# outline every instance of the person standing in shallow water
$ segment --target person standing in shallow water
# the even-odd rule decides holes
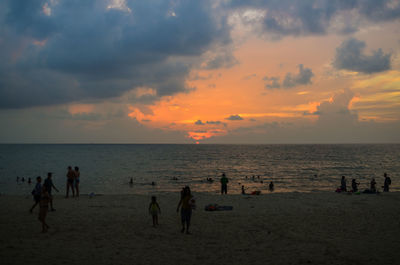
[[[181,193],[181,198],[178,204],[177,209],[178,213],[180,208],[181,210],[181,219],[182,227],[181,232],[184,233],[185,231],[185,223],[186,225],[186,234],[190,234],[189,230],[192,212],[192,208],[191,199],[192,201],[193,197],[191,194],[190,187],[186,186]]]
[[[223,173],[221,179],[220,178],[221,186],[221,194],[225,193],[226,195],[227,193],[227,185],[229,181],[225,174],[226,173]]]
[[[377,192],[376,187],[376,182],[374,178],[373,177],[370,183],[370,190],[372,193],[376,193]]]
[[[66,199],[67,198],[69,197],[69,190],[71,187],[72,193],[73,198],[75,196],[74,185],[75,174],[71,166],[68,166],[68,171],[66,176],[67,178]]]
[[[357,183],[355,179],[352,179],[352,184],[351,182],[352,187],[352,191],[355,192],[359,191],[358,190],[358,185],[361,183]]]
[[[340,187],[341,191],[347,191],[346,182],[345,176],[342,176],[341,181],[341,189]]]
[[[384,182],[383,191],[385,192],[389,192],[389,186],[391,185],[391,181],[390,177],[387,176],[387,173],[384,173],[384,178],[385,178]]]

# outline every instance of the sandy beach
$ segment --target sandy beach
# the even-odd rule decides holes
[[[180,196],[178,192],[157,194],[162,213],[159,217],[159,226],[154,229],[147,209],[151,196],[139,195],[110,195],[64,199],[61,195],[55,195],[54,202],[55,212],[48,212],[47,222],[50,226],[48,233],[42,234],[40,222],[37,220],[38,208],[31,215],[28,210],[32,204],[31,196],[18,196],[4,195],[0,196],[0,250],[1,264],[192,264],[393,264],[397,264],[400,260],[400,193],[382,193],[378,195],[353,195],[330,193],[274,193],[257,196],[228,195],[223,196],[201,193],[194,193],[197,203],[197,208],[193,213],[191,235],[181,234],[180,217],[175,210]],[[210,203],[233,206],[233,211],[206,212],[203,207]]]

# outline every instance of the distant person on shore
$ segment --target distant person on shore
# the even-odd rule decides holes
[[[46,186],[43,185],[41,194],[40,201],[39,206],[40,204],[40,209],[38,218],[39,220],[42,224],[42,233],[45,233],[49,227],[46,222],[45,220],[47,215],[48,209],[48,205],[50,200],[50,196],[47,191]]]
[[[133,178],[130,178],[129,184],[132,185],[133,185]]]
[[[39,176],[36,178],[37,182],[34,189],[33,189],[32,193],[34,201],[34,203],[30,210],[30,212],[31,214],[33,210],[40,201],[42,189],[41,179],[42,180],[40,176]]]
[[[181,193],[181,198],[178,204],[177,209],[178,213],[180,208],[181,210],[181,219],[182,227],[181,232],[184,233],[185,231],[185,223],[186,225],[186,234],[190,234],[189,230],[192,212],[192,208],[194,203],[193,198],[191,194],[190,187],[186,186]]]
[[[387,173],[384,173],[384,178],[385,178],[384,182],[383,191],[385,192],[389,192],[389,186],[391,185],[391,181],[390,177],[387,176]]]
[[[370,183],[370,190],[372,193],[376,193],[377,192],[376,187],[376,182],[374,178],[373,177]]]
[[[23,183],[25,180],[25,178],[23,176],[21,180]]]
[[[55,209],[53,207],[53,197],[51,193],[53,187],[58,193],[59,191],[54,185],[52,179],[52,173],[50,172],[48,172],[47,176],[47,180],[46,178],[43,185],[45,187],[47,192],[49,196],[50,207],[51,211],[55,211]]]
[[[347,186],[345,176],[342,176],[341,180],[341,184],[340,189],[342,191],[347,191],[347,189],[346,184]]]
[[[28,179],[28,184],[31,184],[32,182],[30,176]]]
[[[227,185],[229,181],[225,174],[226,173],[223,173],[221,179],[220,178],[221,186],[221,194],[225,193],[226,195],[227,193]]]
[[[69,190],[71,187],[72,193],[73,198],[75,196],[74,185],[75,174],[71,166],[68,166],[68,171],[66,176],[67,178],[66,196],[67,199],[69,196]]]
[[[247,194],[245,193],[245,189],[244,185],[242,185],[241,190],[241,194],[243,195]]]
[[[76,192],[76,196],[79,197],[79,190],[80,178],[80,174],[79,167],[75,166],[74,171],[75,178],[74,179],[74,185]]]
[[[274,191],[274,184],[272,180],[269,185],[269,191],[272,192]]]
[[[157,204],[156,197],[154,196],[152,196],[150,205],[149,206],[149,212],[151,216],[152,214],[153,226],[153,227],[157,227],[155,226],[158,225],[158,214],[161,214],[161,210],[158,203]]]
[[[359,191],[358,190],[358,185],[361,183],[357,183],[355,179],[352,179],[352,184],[351,182],[352,187],[352,191],[355,192]]]

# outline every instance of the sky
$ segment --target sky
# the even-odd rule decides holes
[[[146,1],[116,0],[0,0],[0,7],[0,139],[0,143],[186,143],[201,144],[220,143],[224,144],[323,143],[400,143],[400,0],[250,0],[150,0]]]

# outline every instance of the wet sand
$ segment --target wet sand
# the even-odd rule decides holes
[[[392,193],[351,195],[331,193],[274,193],[257,196],[198,194],[194,193],[197,203],[197,208],[193,213],[192,220],[191,235],[181,234],[180,217],[176,210],[180,193],[157,194],[162,213],[159,217],[160,226],[152,228],[152,220],[147,211],[151,195],[111,195],[65,199],[60,195],[55,197],[54,206],[57,211],[48,213],[47,221],[50,226],[48,233],[41,234],[41,225],[37,219],[39,209],[35,207],[33,215],[28,212],[33,202],[31,196],[0,196],[0,250],[1,264],[207,264],[399,264],[400,258],[400,192]],[[208,212],[204,210],[204,206],[210,203],[233,206],[233,211]]]

